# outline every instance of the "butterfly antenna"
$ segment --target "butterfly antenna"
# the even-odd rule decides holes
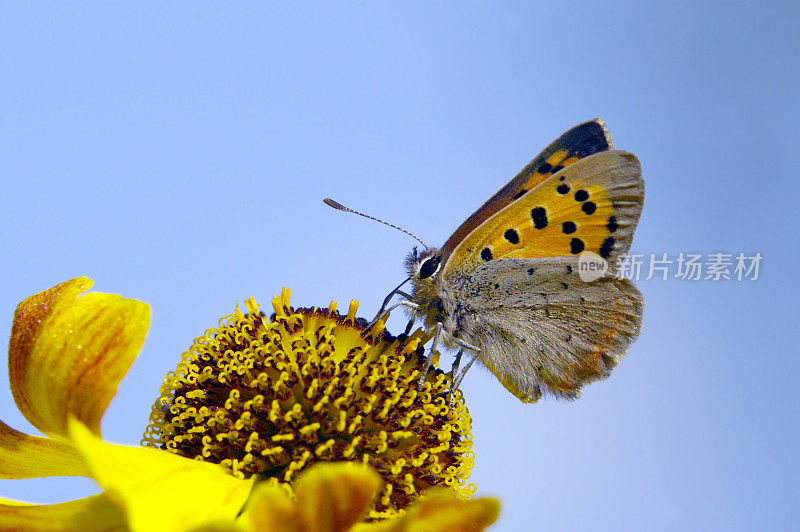
[[[421,239],[414,234],[400,227],[382,220],[351,209],[329,198],[324,198],[324,203],[333,208],[338,210],[355,214],[381,223],[396,229],[410,236],[422,244],[427,250],[429,247]]]

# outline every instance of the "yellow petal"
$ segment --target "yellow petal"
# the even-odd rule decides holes
[[[56,439],[27,435],[14,429],[0,420],[0,478],[9,479],[14,479],[53,476],[88,476],[88,471],[81,457],[70,444]]]
[[[366,466],[354,463],[330,463],[315,466],[299,477],[295,486],[298,508],[308,530],[324,532],[337,532],[349,530],[366,512],[368,507],[381,488],[382,482],[378,474]]]
[[[294,486],[296,502],[292,502],[283,488],[265,483],[257,486],[240,521],[254,531],[297,532],[343,532],[351,529],[366,512],[368,507],[377,494],[382,484],[380,476],[368,467],[355,463],[322,463],[314,466],[299,476]]]
[[[162,450],[117,445],[105,443],[81,423],[73,418],[69,424],[70,436],[87,463],[94,477],[111,499],[126,510],[130,530],[147,532],[185,530],[206,525],[217,520],[232,521],[241,510],[252,488],[253,480],[240,480],[230,475],[218,465],[185,458]]]
[[[118,383],[126,373],[142,345],[149,321],[149,308],[146,304],[111,294],[91,293],[77,297],[94,284],[87,278],[76,278],[29,297],[16,308],[9,347],[9,370],[12,393],[21,412],[38,429],[47,435],[65,435],[68,415],[73,415],[96,433],[100,431],[100,419],[116,391]]]
[[[306,529],[299,516],[296,505],[282,488],[264,483],[260,483],[254,490],[241,517],[240,522],[247,530],[256,531],[285,532],[305,532]]]
[[[190,532],[247,532],[249,530],[234,522],[219,521],[217,522],[213,522],[190,529]],[[270,529],[261,529],[259,530],[266,531]]]
[[[436,531],[459,531],[464,532],[481,531],[496,521],[499,515],[500,505],[498,500],[493,498],[483,498],[465,501],[456,499],[448,493],[441,491],[431,495],[420,503],[418,512],[414,515],[408,528],[409,532]]]
[[[127,530],[124,513],[103,494],[99,494],[85,498],[62,503],[46,505],[33,505],[0,499],[0,530],[49,531],[74,531],[79,530],[87,532],[102,531],[122,531]]]
[[[451,491],[444,489],[430,491],[424,499],[413,506],[402,516],[396,519],[381,522],[360,524],[353,528],[353,532],[477,532],[485,529],[497,520],[500,506],[498,500],[493,498],[483,498],[472,500],[458,500]]]

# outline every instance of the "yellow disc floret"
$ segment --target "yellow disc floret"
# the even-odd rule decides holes
[[[371,466],[383,477],[383,488],[369,516],[375,518],[392,517],[430,488],[441,485],[453,489],[460,498],[470,498],[475,486],[466,484],[473,462],[470,417],[459,390],[450,401],[451,375],[431,368],[421,391],[416,390],[425,361],[423,343],[429,339],[421,330],[395,338],[384,331],[381,320],[368,329],[366,320],[355,317],[357,303],[352,301],[347,315],[339,315],[333,302],[328,309],[292,309],[289,305],[290,292],[286,290],[272,301],[275,312],[269,319],[252,299],[246,300],[247,314],[239,310],[221,319],[218,328],[206,331],[183,356],[176,370],[166,377],[154,406],[143,443],[192,458],[221,464],[238,477],[258,476],[291,491],[290,484],[301,471],[318,461],[362,462]]]

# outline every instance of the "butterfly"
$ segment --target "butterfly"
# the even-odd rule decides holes
[[[607,377],[640,333],[644,300],[631,280],[608,274],[587,282],[581,277],[582,253],[607,260],[609,274],[616,273],[616,265],[628,253],[643,206],[644,188],[639,161],[633,154],[613,149],[612,138],[599,118],[576,126],[559,137],[456,229],[441,248],[426,247],[420,254],[415,247],[404,263],[413,288],[409,294],[400,290],[402,284],[388,295],[383,307],[397,293],[413,319],[422,321],[427,329],[435,331],[431,353],[439,343],[459,350],[453,368],[453,390],[457,389],[469,368],[477,360],[490,370],[507,390],[526,403],[535,402],[544,394],[567,399],[577,398],[585,384]],[[464,351],[473,356],[458,375],[457,371]]]

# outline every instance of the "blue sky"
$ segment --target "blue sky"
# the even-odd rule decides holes
[[[615,530],[787,529],[798,520],[798,430],[797,267],[798,160],[800,9],[796,3],[677,2],[645,7],[642,3],[403,3],[213,4],[16,2],[0,6],[1,130],[0,335],[7,339],[16,303],[33,293],[78,275],[93,277],[96,290],[141,299],[153,307],[149,338],[103,420],[107,440],[137,444],[161,380],[194,338],[250,295],[265,304],[286,285],[298,306],[359,299],[363,316],[372,316],[383,297],[403,277],[402,260],[415,242],[399,232],[330,210],[320,200],[327,196],[405,227],[433,244],[441,244],[459,223],[561,132],[596,115],[605,119],[619,148],[637,153],[642,162],[648,193],[633,252],[763,254],[758,281],[641,280],[646,303],[642,336],[609,380],[589,386],[579,401],[522,405],[483,370],[472,370],[463,385],[473,418],[478,493],[500,496],[504,507],[496,529]],[[94,492],[93,484],[81,478],[0,482],[1,495],[40,502],[63,501]],[[0,375],[0,419],[22,430],[33,430],[15,409],[4,370]],[[405,325],[399,314],[389,324],[396,333]]]

